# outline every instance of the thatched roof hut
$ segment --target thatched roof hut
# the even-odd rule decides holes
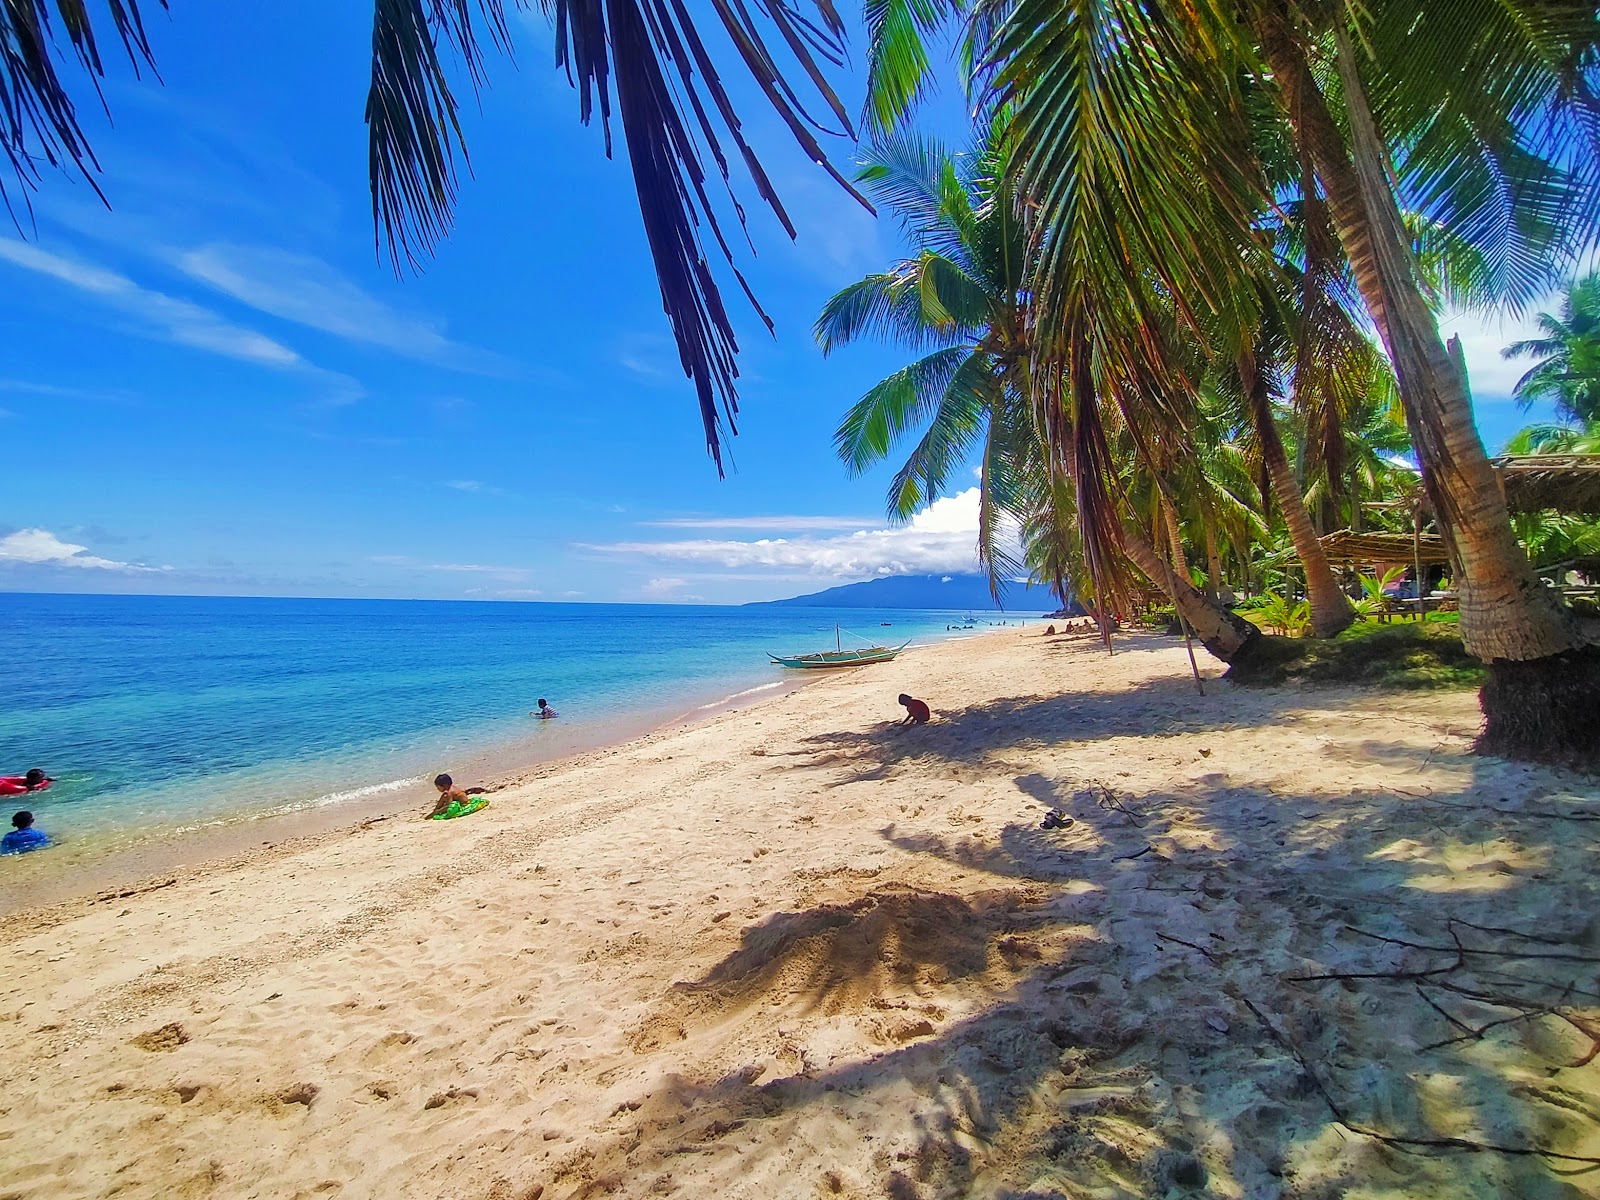
[[[1566,514],[1600,516],[1600,455],[1576,454],[1541,454],[1503,457],[1492,460],[1499,476],[1508,507],[1514,513],[1530,513],[1552,510]]]
[[[1417,538],[1410,534],[1383,532],[1356,532],[1341,530],[1318,539],[1332,565],[1361,567],[1377,564],[1413,565],[1418,560],[1423,566],[1447,564],[1449,560],[1442,539],[1437,534],[1423,533]]]

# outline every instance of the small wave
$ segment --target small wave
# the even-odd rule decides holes
[[[424,776],[414,776],[323,795],[305,802],[297,807],[320,807],[346,801],[395,791],[424,782]]]
[[[762,684],[733,693],[706,704],[700,705],[690,711],[702,711],[722,707],[744,697],[783,687],[783,681]]]

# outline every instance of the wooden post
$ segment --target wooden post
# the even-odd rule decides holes
[[[1420,559],[1420,520],[1421,502],[1419,497],[1413,508],[1414,520],[1414,567],[1416,582],[1417,619],[1420,623],[1425,622],[1425,602],[1423,596],[1423,578]]]

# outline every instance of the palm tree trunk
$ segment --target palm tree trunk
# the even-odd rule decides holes
[[[1127,557],[1143,574],[1172,600],[1175,607],[1208,651],[1221,661],[1237,664],[1246,659],[1261,641],[1260,631],[1252,624],[1217,603],[1210,601],[1185,578],[1180,578],[1157,551],[1154,544],[1124,525],[1121,547]]]
[[[1393,364],[1424,483],[1446,540],[1460,594],[1462,638],[1468,649],[1489,665],[1489,680],[1479,698],[1487,722],[1478,744],[1484,751],[1540,758],[1591,758],[1600,746],[1600,649],[1589,645],[1572,616],[1537,579],[1511,528],[1505,502],[1475,426],[1464,379],[1451,361],[1415,274],[1410,246],[1388,178],[1387,155],[1369,108],[1347,34],[1337,25],[1338,63],[1354,146],[1347,145],[1310,70],[1297,32],[1271,0],[1254,6],[1253,19],[1264,54],[1284,95],[1295,135],[1310,152],[1357,283]]]
[[[1231,604],[1234,599],[1234,594],[1224,578],[1214,521],[1208,513],[1202,511],[1202,522],[1207,562],[1208,584],[1206,590],[1207,598],[1225,604]]]
[[[1265,465],[1296,554],[1304,567],[1313,635],[1331,638],[1354,622],[1356,613],[1348,598],[1342,593],[1310,518],[1299,482],[1289,462],[1268,402],[1267,383],[1257,368],[1253,354],[1247,349],[1239,354],[1239,371]]]
[[[1170,559],[1176,572],[1181,579],[1188,580],[1192,578],[1182,543],[1182,536],[1175,508],[1163,493],[1160,500],[1167,538],[1170,545]]]

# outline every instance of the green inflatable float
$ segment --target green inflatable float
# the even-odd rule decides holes
[[[452,800],[444,812],[432,815],[427,819],[440,820],[446,820],[472,814],[488,806],[490,800],[481,796],[474,796],[465,803]]]

